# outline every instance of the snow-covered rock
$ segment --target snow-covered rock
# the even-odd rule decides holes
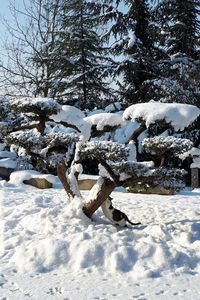
[[[10,176],[10,178],[9,182],[13,184],[19,185],[23,183],[25,181],[27,181],[31,179],[40,178],[46,180],[52,184],[55,184],[57,181],[57,177],[53,176],[55,175],[46,174],[42,174],[39,172],[32,170],[22,170],[13,172],[12,173]]]

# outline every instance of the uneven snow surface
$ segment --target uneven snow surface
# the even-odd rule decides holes
[[[53,189],[45,190],[40,190],[33,187],[0,181],[0,296],[0,300],[29,299],[61,299],[65,300],[92,299],[107,300],[120,299],[200,299],[200,190],[180,194],[173,196],[145,195],[116,192],[112,194],[115,206],[120,207],[129,217],[134,222],[142,222],[141,226],[120,229],[112,225],[105,219],[100,209],[96,214],[93,223],[83,215],[79,199],[70,203],[65,192],[57,182]],[[84,192],[85,197],[89,194]]]

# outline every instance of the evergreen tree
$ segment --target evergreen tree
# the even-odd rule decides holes
[[[68,104],[77,106],[82,109],[85,108],[91,109],[97,106],[102,106],[102,102],[106,95],[109,99],[110,95],[108,85],[105,81],[104,76],[107,76],[107,69],[109,60],[106,56],[98,32],[99,11],[98,6],[91,2],[92,3],[82,0],[64,0],[60,8],[60,38],[59,42],[61,47],[67,52],[68,57],[70,57],[72,68],[70,76],[66,77],[67,88],[63,94],[63,101]]]
[[[163,61],[160,62],[161,72],[159,81],[149,83],[152,84],[152,89],[156,89],[157,93],[157,100],[165,102],[176,102],[194,104],[200,107],[199,86],[199,72],[200,68],[199,59],[200,55],[199,48],[199,32],[200,27],[199,18],[199,9],[200,5],[197,1],[189,0],[185,1],[175,0],[165,0],[155,9],[156,13],[156,19],[160,26],[160,38],[158,42],[165,50],[168,57]]]
[[[154,71],[152,63],[152,41],[150,36],[149,27],[149,21],[148,6],[147,1],[134,1],[129,10],[127,16],[129,18],[131,25],[131,32],[132,38],[129,42],[125,51],[125,60],[120,67],[119,70],[123,72],[124,78],[124,85],[121,90],[125,92],[125,95],[129,102],[134,103],[142,101],[143,91],[143,85],[146,80],[152,78]]]
[[[148,1],[144,0],[137,0],[131,1],[125,1],[125,10],[121,12],[119,6],[111,6],[107,5],[104,19],[107,21],[110,20],[113,24],[108,31],[110,37],[114,36],[117,41],[114,44],[112,48],[112,54],[117,55],[123,55],[120,60],[114,73],[121,79],[118,82],[121,95],[126,104],[133,104],[133,103],[149,101],[153,98],[148,92],[149,87],[148,82],[158,77],[159,71],[157,63],[156,63],[163,55],[162,51],[156,47],[154,40],[154,33],[155,29],[151,19]],[[114,3],[112,1],[108,3]]]

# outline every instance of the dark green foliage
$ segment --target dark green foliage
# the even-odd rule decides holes
[[[199,92],[198,94],[200,75],[200,65],[199,60],[200,56],[199,47],[200,25],[199,18],[200,6],[199,1],[187,0],[188,1],[174,0],[165,0],[158,5],[154,13],[155,20],[160,27],[160,35],[158,35],[157,43],[166,51],[167,58],[158,62],[160,69],[160,77],[158,81],[150,81],[149,84],[151,92],[155,91],[156,96],[155,100],[166,102],[176,102],[192,104],[199,106]]]
[[[40,134],[37,130],[33,129],[34,130],[19,131],[11,133],[6,137],[6,142],[11,145],[13,144],[18,146],[27,149],[32,152],[36,151],[39,152],[40,152],[42,147],[43,141],[41,133]]]
[[[143,149],[146,153],[150,153],[154,155],[161,156],[166,153],[171,156],[176,156],[188,151],[193,147],[193,143],[189,140],[188,139],[176,138],[172,136],[169,136],[165,138],[161,136],[157,136],[152,138],[147,138],[142,141],[142,145]]]
[[[99,161],[111,160],[112,161],[120,161],[127,160],[129,153],[129,148],[124,145],[112,142],[104,141],[92,141],[94,142],[89,142],[81,144],[80,149],[80,156],[81,160],[86,158],[95,159]]]
[[[70,76],[66,76],[66,81],[67,85],[62,98],[66,104],[74,105],[82,109],[89,109],[100,106],[105,105],[106,102],[105,97],[111,98],[110,89],[104,77],[108,76],[107,69],[110,64],[112,59],[106,58],[106,53],[101,42],[98,34],[99,14],[98,5],[82,0],[65,0],[60,7],[60,37],[59,41],[61,50],[65,51],[70,59],[71,65],[71,71]],[[102,103],[102,99],[104,99],[105,103]]]
[[[186,174],[185,170],[178,169],[164,168],[156,168],[149,166],[144,163],[130,162],[122,162],[118,163],[113,163],[109,165],[114,172],[116,176],[120,176],[121,185],[127,186],[127,184],[138,184],[142,182],[148,184],[152,186],[162,186],[166,188],[180,189],[180,188],[184,187],[184,177]]]

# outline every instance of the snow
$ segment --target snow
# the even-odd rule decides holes
[[[131,34],[133,35],[129,37],[128,48],[132,48],[138,41],[137,42],[137,38],[134,33]]]
[[[56,177],[54,175],[46,174],[41,174],[40,172],[32,170],[19,170],[21,171],[16,171],[11,173],[10,177],[10,181],[8,182],[19,185],[23,183],[24,180],[28,180],[32,178],[41,178],[45,179],[53,184],[57,183],[56,182]]]
[[[103,130],[105,126],[121,126],[123,123],[122,117],[120,114],[112,113],[98,113],[100,114],[95,114],[84,118],[84,120],[93,126],[96,125],[98,131],[99,130]]]
[[[190,166],[193,170],[193,168],[197,168],[200,169],[200,160],[197,162],[195,162],[190,165]]]
[[[124,122],[122,126],[115,131],[114,136],[114,141],[122,144],[125,143],[127,143],[131,137],[133,133],[139,126],[140,125],[136,122],[132,122],[128,121],[126,122]]]
[[[108,112],[106,113],[111,112],[118,110],[119,112],[122,108],[121,103],[119,102],[114,102],[116,103],[109,104],[109,105],[105,107],[105,112]]]
[[[15,158],[17,157],[17,156],[15,152],[5,151],[0,151],[0,158],[12,158],[10,159]]]
[[[144,120],[147,127],[155,123],[160,120],[164,120],[172,125],[176,131],[180,130],[184,130],[184,128],[189,126],[200,114],[200,109],[195,106],[186,104],[174,103],[159,103],[154,101],[147,103],[141,103],[132,105],[125,110],[123,116],[124,119],[134,121],[138,119]]]
[[[72,300],[83,299],[118,299],[185,299],[199,299],[200,295],[199,281],[200,277],[200,225],[199,221],[200,211],[200,190],[187,191],[171,196],[146,195],[116,192],[112,193],[113,204],[127,214],[131,221],[141,221],[141,226],[122,229],[111,225],[99,209],[91,222],[82,212],[82,201],[78,198],[70,202],[64,190],[58,182],[53,189],[41,190],[25,185],[19,185],[16,177],[10,182],[0,181],[0,229],[0,299],[24,299],[68,299]],[[88,192],[83,192],[84,199],[88,197]]]
[[[30,97],[21,97],[23,98],[18,98],[14,100],[11,101],[12,106],[16,106],[19,109],[26,106],[27,107],[29,107],[29,110],[31,106],[36,106],[40,107],[41,110],[49,109],[53,109],[60,110],[61,107],[60,106],[53,98],[37,97],[36,98]]]
[[[17,165],[17,162],[16,161],[9,158],[3,158],[5,159],[0,159],[0,167],[15,169]]]
[[[83,112],[77,108],[72,106],[67,105],[63,105],[61,111],[56,114],[57,115],[52,115],[51,118],[52,119],[56,122],[60,122],[62,121],[66,122],[70,124],[74,124],[77,120],[77,123],[79,120],[84,118],[85,116]]]
[[[76,126],[80,132],[82,140],[85,141],[89,139],[90,135],[91,126],[85,121],[84,120],[85,115],[82,111],[75,107],[68,105],[63,105],[61,109],[57,114],[53,115],[51,115],[51,119],[58,123],[61,122],[65,122],[68,124]]]

